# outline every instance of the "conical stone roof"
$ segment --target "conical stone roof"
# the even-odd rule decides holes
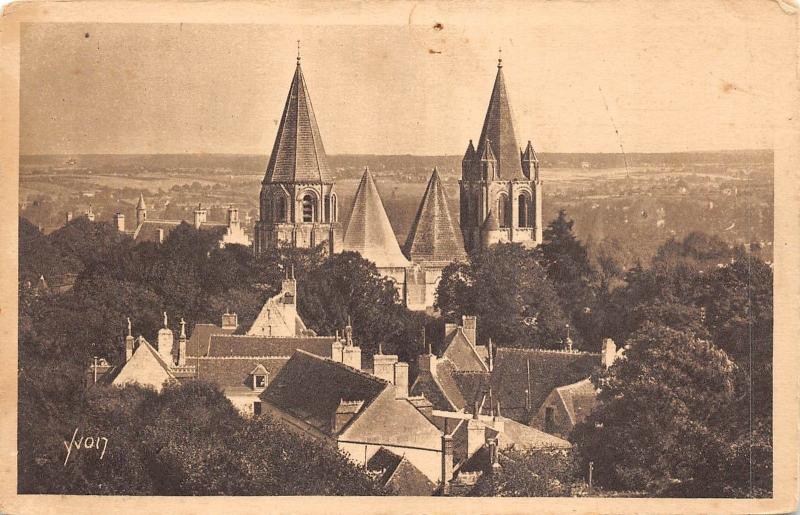
[[[299,59],[283,112],[277,135],[266,171],[265,182],[294,183],[333,183],[326,155],[300,64]]]
[[[362,257],[375,263],[378,268],[392,268],[407,267],[411,264],[402,254],[373,178],[368,168],[366,168],[355,195],[352,211],[344,237],[343,244],[343,250],[359,252]]]
[[[449,262],[455,260],[465,259],[466,255],[460,230],[456,229],[449,210],[445,191],[436,168],[434,168],[405,245],[405,253],[413,262]]]
[[[485,147],[490,146],[497,162],[496,171],[497,180],[525,180],[522,170],[519,149],[517,143],[501,64],[498,64],[498,70],[477,149],[477,155],[482,157],[487,154]]]

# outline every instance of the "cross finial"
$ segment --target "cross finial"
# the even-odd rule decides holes
[[[181,317],[180,324],[181,329],[180,336],[180,337],[185,338],[186,338],[185,328],[186,324],[185,320],[182,318]]]
[[[498,49],[498,68],[502,68],[502,49],[500,46]]]
[[[297,40],[297,64],[299,65],[301,60],[300,47],[300,40]]]
[[[128,316],[126,319],[127,319],[128,337],[132,337],[132,333],[131,335],[132,329],[131,320]]]
[[[163,323],[165,328],[169,327],[168,326],[167,312],[165,310],[163,313]]]

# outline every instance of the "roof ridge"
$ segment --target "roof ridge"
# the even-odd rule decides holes
[[[374,382],[385,385],[390,385],[391,383],[386,380],[373,375],[340,362],[311,353],[302,349],[296,349],[295,354],[305,355],[321,362],[333,365],[361,376]]]
[[[249,360],[257,359],[260,360],[268,360],[273,359],[277,360],[282,359],[290,359],[292,355],[282,355],[278,356],[272,355],[257,355],[253,356],[191,356],[192,359],[217,360],[231,360],[235,359],[244,360],[242,359]]]

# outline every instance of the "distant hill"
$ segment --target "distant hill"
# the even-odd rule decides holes
[[[61,171],[112,168],[123,170],[210,169],[232,174],[262,174],[268,162],[268,155],[228,154],[86,154],[82,155],[20,155],[20,166],[25,167],[47,167]],[[773,163],[773,150],[754,150],[654,153],[542,153],[538,157],[543,168],[623,168],[626,164],[631,167],[651,166],[712,165],[738,166],[755,163]],[[349,169],[360,168],[366,165],[379,171],[383,169],[410,169],[429,170],[434,166],[439,166],[443,172],[460,172],[462,155],[426,156],[402,155],[340,154],[329,156],[330,165],[335,169]]]

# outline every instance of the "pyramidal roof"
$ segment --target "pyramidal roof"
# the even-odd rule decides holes
[[[389,268],[406,267],[410,265],[407,259],[402,254],[373,178],[368,168],[366,167],[355,195],[352,211],[344,237],[343,244],[344,250],[360,252],[361,256],[375,263],[378,268]]]
[[[502,68],[502,62],[499,61],[497,74],[477,149],[477,155],[483,157],[486,152],[486,146],[490,145],[493,154],[497,161],[497,177],[502,180],[525,179],[522,171],[519,150],[516,139]]]
[[[405,245],[405,253],[412,261],[419,262],[429,261],[436,262],[449,262],[453,260],[466,258],[462,237],[460,231],[456,229],[449,210],[445,191],[436,168],[434,168]]]
[[[140,196],[136,207],[138,210],[145,209],[146,209],[146,206],[145,201],[143,195],[144,194],[140,192]]]
[[[292,182],[331,183],[332,179],[326,155],[298,57],[297,65],[286,102],[274,145],[266,171],[265,182]]]

